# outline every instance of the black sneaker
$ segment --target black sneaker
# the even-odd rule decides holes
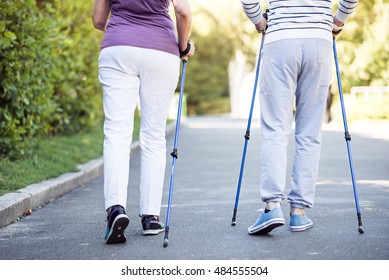
[[[164,231],[165,229],[165,225],[159,221],[159,217],[158,216],[150,215],[145,215],[147,216],[142,216],[141,222],[143,227],[143,235],[155,235],[160,233]]]
[[[116,205],[111,207],[111,211],[109,215],[107,217],[107,227],[105,239],[105,243],[107,244],[122,243],[126,242],[126,238],[124,234],[124,230],[125,230],[129,223],[129,219],[125,212],[124,208],[120,205]]]

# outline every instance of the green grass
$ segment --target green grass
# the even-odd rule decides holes
[[[30,184],[39,182],[51,178],[56,177],[63,173],[77,171],[77,164],[86,162],[94,158],[101,156],[102,152],[102,131],[101,127],[97,127],[90,132],[69,136],[61,136],[45,139],[35,140],[33,144],[35,146],[32,155],[16,161],[10,161],[6,159],[0,162],[0,194],[20,189]]]
[[[0,195],[10,192],[14,192],[31,184],[40,182],[48,179],[57,177],[64,173],[78,171],[77,165],[84,163],[102,156],[103,140],[103,124],[97,126],[90,131],[67,136],[58,136],[50,138],[40,139],[35,139],[33,142],[34,149],[32,154],[16,161],[12,161],[5,159],[0,159]],[[138,139],[139,131],[139,117],[136,117],[134,128],[134,139]]]

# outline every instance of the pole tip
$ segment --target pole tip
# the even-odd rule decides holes
[[[360,234],[363,234],[364,232],[364,230],[362,226],[358,226],[358,230]]]
[[[163,247],[167,247],[169,243],[169,240],[167,239],[165,239],[163,245]]]
[[[236,222],[234,221],[232,221],[231,226],[236,226]]]

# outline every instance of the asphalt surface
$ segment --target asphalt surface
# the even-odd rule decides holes
[[[315,205],[305,213],[314,221],[314,228],[300,233],[294,233],[289,230],[288,221],[289,205],[285,202],[282,206],[287,225],[276,229],[266,236],[252,236],[247,234],[247,228],[255,221],[264,205],[260,200],[259,187],[260,168],[259,164],[260,144],[259,126],[254,119],[251,128],[251,138],[248,145],[238,210],[236,226],[232,227],[231,222],[242,155],[247,120],[239,120],[226,117],[196,117],[185,120],[181,126],[176,166],[168,248],[163,247],[164,234],[153,236],[143,236],[138,211],[140,154],[136,148],[132,153],[130,167],[130,180],[127,205],[127,212],[130,218],[130,224],[126,232],[127,240],[126,244],[106,245],[104,241],[106,222],[103,194],[103,179],[101,172],[89,179],[81,182],[79,187],[67,191],[57,199],[40,207],[18,221],[0,228],[0,260],[7,260],[389,260],[389,137],[384,128],[376,129],[369,125],[359,127],[356,131],[349,129],[352,136],[351,147],[363,224],[364,234],[359,233],[348,159],[342,126],[325,126],[323,130],[323,143]],[[171,170],[171,157],[168,155],[161,221],[165,221]],[[167,154],[171,153],[174,133],[169,133]],[[291,138],[289,153],[291,157],[293,142]],[[287,172],[290,174],[291,160]]]

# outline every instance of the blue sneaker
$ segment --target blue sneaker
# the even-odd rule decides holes
[[[263,212],[254,224],[248,228],[248,233],[251,234],[266,234],[273,230],[275,228],[281,226],[285,224],[285,221],[282,210],[280,207],[276,207],[278,208],[274,208],[267,213]]]
[[[109,215],[107,217],[107,227],[105,239],[105,243],[108,244],[122,243],[126,242],[126,238],[124,234],[124,230],[125,230],[129,223],[129,219],[125,212],[124,208],[120,205],[116,205],[111,207],[111,211]]]
[[[292,232],[298,232],[303,231],[312,227],[313,227],[313,222],[304,214],[305,215],[297,214],[292,214],[290,218],[290,228]]]

